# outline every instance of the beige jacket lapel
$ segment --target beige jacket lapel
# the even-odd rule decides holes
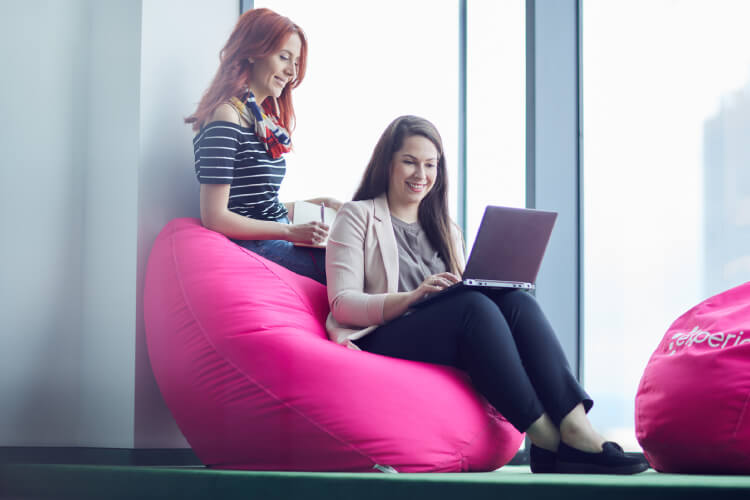
[[[398,255],[398,249],[392,225],[386,194],[384,193],[373,200],[373,224],[385,267],[384,271],[386,279],[387,293],[394,293],[398,291],[399,264]]]

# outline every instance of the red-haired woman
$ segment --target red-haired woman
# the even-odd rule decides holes
[[[197,133],[194,139],[195,169],[200,186],[200,212],[203,225],[227,236],[239,244],[298,273],[325,284],[325,251],[321,248],[299,248],[292,243],[319,245],[327,238],[328,226],[321,222],[291,225],[289,221],[293,216],[293,203],[280,203],[278,192],[286,171],[284,155],[291,147],[291,134],[295,121],[292,92],[301,82],[306,73],[307,43],[303,30],[290,20],[268,9],[253,9],[242,15],[220,54],[220,64],[214,79],[202,98],[195,113],[185,119]],[[341,202],[327,197],[307,201],[338,209]]]
[[[466,371],[478,391],[521,432],[526,432],[531,440],[530,463],[533,473],[588,473],[633,474],[649,468],[646,460],[626,455],[617,443],[607,442],[593,429],[586,415],[593,402],[573,376],[552,327],[532,295],[517,289],[481,292],[465,289],[414,310],[411,305],[428,293],[439,291],[458,281],[464,266],[462,238],[448,216],[446,163],[440,135],[432,123],[415,116],[402,116],[389,125],[377,143],[353,201],[343,205],[333,224],[327,250],[328,294],[331,311],[326,324],[330,339],[351,348],[399,358],[453,366]]]

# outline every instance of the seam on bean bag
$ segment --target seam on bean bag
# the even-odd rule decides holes
[[[641,440],[645,437],[645,431],[643,428],[643,423],[642,404],[640,401],[641,396],[650,391],[648,375],[648,366],[647,366],[641,380],[634,399],[635,427],[636,440],[641,444]]]
[[[314,312],[307,303],[307,301],[302,300],[302,296],[301,296],[296,288],[288,285],[287,281],[280,276],[276,271],[267,265],[268,260],[261,256],[239,245],[237,245],[239,249],[243,251],[248,254],[258,262],[267,270],[272,273],[275,277],[281,281],[297,296],[301,303],[305,304],[308,311],[309,312],[314,315]],[[315,281],[310,278],[301,275],[297,275],[303,278],[308,279]],[[263,259],[259,260],[258,258]]]
[[[435,469],[443,469],[453,465],[458,464],[458,471],[468,471],[464,468],[464,464],[466,461],[464,456],[461,451],[456,451],[452,454],[452,458],[438,463],[433,464]],[[451,467],[449,468],[453,469],[456,467]]]
[[[481,434],[483,434],[483,430],[478,430],[469,441],[457,451],[463,471],[463,462],[469,463],[468,458],[465,452],[468,449],[478,440]],[[502,420],[507,422],[507,419],[499,412],[495,409],[488,411],[485,405],[484,410],[487,415],[488,419],[493,421],[487,424],[490,425],[497,425],[496,420]],[[501,467],[507,464],[507,460],[502,466]],[[490,403],[486,402],[483,404],[487,405]]]
[[[732,439],[737,439],[737,434],[738,434],[746,414],[749,401],[750,403],[750,393],[749,391],[747,396],[746,396],[744,404],[739,416],[736,426],[732,435]]]
[[[349,442],[342,439],[330,431],[301,411],[280,398],[274,393],[266,387],[258,382],[225,356],[214,344],[206,333],[203,326],[197,317],[183,285],[183,278],[176,257],[175,237],[174,236],[176,231],[173,228],[170,237],[170,245],[172,249],[171,255],[180,291],[187,307],[205,339],[217,354],[221,356],[222,360],[234,368],[249,381],[250,381],[279,403],[291,410],[325,434],[354,451],[374,464],[377,463],[373,458]],[[270,268],[269,271],[274,272]]]

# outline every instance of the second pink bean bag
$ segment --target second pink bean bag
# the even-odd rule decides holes
[[[636,394],[636,435],[651,465],[662,472],[712,474],[750,474],[750,282],[705,300],[682,315],[671,325],[647,365]]]

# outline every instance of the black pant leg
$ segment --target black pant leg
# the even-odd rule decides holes
[[[583,403],[586,412],[592,407],[593,402],[574,377],[558,339],[548,320],[534,297],[529,293],[519,290],[492,290],[484,292],[501,310],[509,325],[516,347],[526,371],[545,410],[553,421],[559,426],[560,422],[577,404]]]
[[[366,336],[355,341],[360,348],[367,351],[400,358],[452,366],[465,370],[480,393],[520,431],[524,431],[541,416],[544,410],[531,381],[526,373],[507,322],[497,305],[482,293],[470,290],[465,290],[453,294],[379,327]]]

